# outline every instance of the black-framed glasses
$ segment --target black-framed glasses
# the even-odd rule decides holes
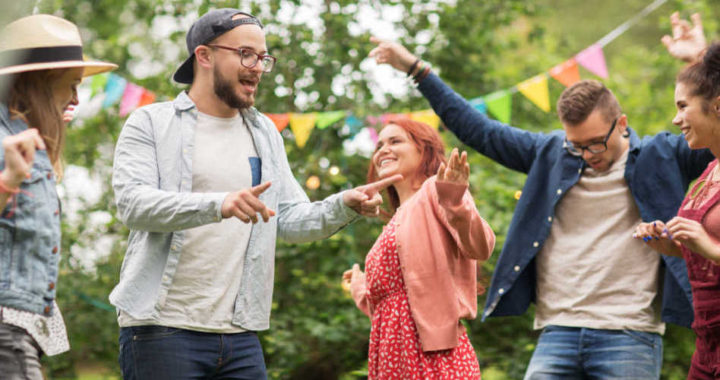
[[[597,142],[586,145],[579,145],[569,142],[566,137],[563,145],[567,152],[574,156],[582,156],[585,150],[589,151],[590,153],[597,154],[607,151],[607,142],[614,130],[617,122],[619,118],[616,118],[612,123],[611,127],[608,133],[602,142]]]
[[[250,49],[244,48],[236,48],[214,44],[207,45],[212,48],[218,48],[233,51],[240,56],[242,65],[247,68],[252,68],[256,66],[259,61],[262,65],[262,71],[267,73],[271,72],[274,67],[277,60],[275,57],[265,54],[259,54]]]

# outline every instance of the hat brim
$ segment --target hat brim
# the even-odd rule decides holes
[[[23,72],[53,69],[58,69],[75,68],[80,67],[84,68],[83,77],[90,76],[114,70],[118,68],[118,66],[111,63],[96,61],[61,61],[57,62],[48,62],[36,63],[22,64],[0,68],[0,75],[14,74]]]
[[[178,68],[174,74],[173,78],[176,82],[184,84],[192,84],[193,80],[193,68],[194,54],[193,54],[185,60]]]

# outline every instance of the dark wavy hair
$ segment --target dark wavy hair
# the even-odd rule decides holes
[[[396,117],[388,120],[381,129],[391,125],[395,125],[405,130],[414,144],[422,154],[421,163],[418,168],[415,178],[420,180],[421,182],[436,174],[441,164],[446,162],[444,146],[443,142],[438,132],[427,124],[411,120],[404,117]],[[393,212],[398,208],[400,204],[398,194],[394,187],[391,186],[386,190],[390,205]],[[367,179],[368,183],[376,181],[379,179],[373,162],[371,161],[367,175]]]
[[[691,96],[699,96],[705,100],[702,106],[704,112],[708,113],[710,101],[720,95],[720,42],[715,42],[709,46],[702,59],[690,64],[679,73],[676,81],[687,86]]]

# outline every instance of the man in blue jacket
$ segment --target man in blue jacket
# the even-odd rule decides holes
[[[380,63],[387,63],[415,78],[420,90],[447,127],[463,141],[482,154],[511,169],[528,175],[488,292],[483,318],[524,314],[531,302],[536,304],[534,327],[542,333],[526,373],[525,379],[572,378],[612,378],[659,379],[662,360],[662,336],[667,322],[689,327],[693,319],[690,287],[684,262],[681,258],[660,256],[632,237],[633,227],[643,220],[667,220],[675,215],[690,182],[698,176],[713,157],[709,151],[691,151],[683,137],[665,132],[641,139],[628,125],[628,120],[611,91],[598,81],[584,80],[565,90],[558,101],[557,108],[564,129],[547,133],[532,133],[487,118],[425,68],[407,49],[395,43],[372,39],[378,46],[369,54]]]

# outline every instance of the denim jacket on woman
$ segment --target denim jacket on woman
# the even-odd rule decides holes
[[[163,306],[179,261],[186,229],[221,221],[221,206],[228,192],[202,193],[192,192],[192,160],[198,111],[186,92],[181,92],[173,102],[156,103],[139,109],[128,118],[117,143],[113,171],[113,185],[120,219],[131,229],[126,255],[121,270],[120,281],[110,295],[112,304],[137,319],[153,319]],[[240,288],[235,303],[235,310],[232,323],[244,329],[256,331],[268,329],[272,295],[276,236],[292,243],[307,242],[328,237],[359,216],[344,204],[341,193],[330,196],[322,201],[310,202],[290,170],[282,139],[272,121],[253,107],[242,114],[249,127],[260,161],[260,171],[254,171],[253,183],[272,182],[271,187],[258,198],[278,214],[267,222],[259,222],[253,225],[247,249]]]
[[[29,178],[23,181],[20,187],[21,192],[15,196],[16,200],[10,200],[0,216],[0,305],[44,315],[51,316],[56,295],[56,285],[60,252],[60,207],[52,165],[46,151],[40,149],[36,154]],[[27,129],[27,124],[21,119],[11,119],[7,106],[0,103],[0,141],[7,136],[19,133]],[[4,151],[0,146],[0,168],[5,168]]]

